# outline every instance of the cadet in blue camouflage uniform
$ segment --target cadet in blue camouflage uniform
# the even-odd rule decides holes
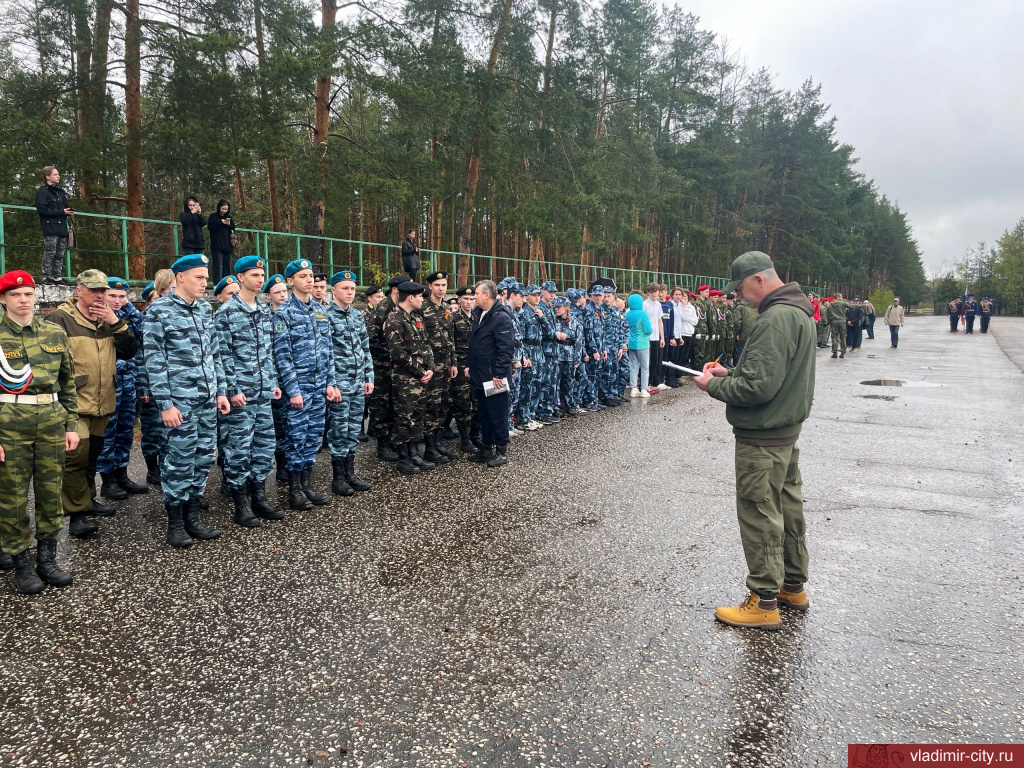
[[[224,456],[223,470],[224,482],[235,505],[234,522],[244,527],[260,526],[260,518],[274,520],[284,518],[284,511],[273,506],[266,495],[265,482],[273,467],[276,443],[271,404],[283,396],[278,384],[273,351],[273,320],[270,306],[256,297],[264,286],[265,262],[260,256],[248,255],[236,260],[232,280],[239,288],[218,310],[213,319],[218,339],[226,392],[232,409],[218,419],[220,446]]]
[[[150,395],[145,360],[144,344],[140,344],[134,359],[136,364],[136,398],[139,404],[139,416],[141,431],[140,448],[147,467],[146,483],[150,485],[159,485],[161,480],[161,466],[166,453],[166,428],[163,423],[159,410]],[[143,300],[147,305],[143,313],[143,325],[150,305],[169,291],[169,286],[157,292],[154,280],[144,288],[141,295]],[[169,270],[160,270],[161,273],[167,273],[173,282],[173,276]]]
[[[557,296],[552,299],[552,306],[556,315],[555,328],[555,336],[557,347],[560,403],[564,403],[564,410],[567,415],[575,410],[575,403],[574,378],[576,366],[574,362],[576,358],[576,344],[580,331],[579,324],[570,315],[570,300],[565,297]]]
[[[591,410],[602,410],[606,407],[600,401],[600,385],[604,361],[606,356],[602,307],[597,305],[597,301],[603,300],[604,285],[596,285],[591,288],[590,296],[586,298],[582,309],[586,346],[585,365],[587,376],[586,388],[582,405]]]
[[[423,300],[419,315],[423,324],[424,334],[433,353],[433,376],[428,384],[424,404],[425,417],[424,432],[425,450],[423,456],[425,460],[436,464],[445,463],[458,458],[458,454],[445,446],[443,440],[443,426],[450,407],[450,382],[457,376],[455,346],[452,332],[452,316],[444,301],[448,283],[448,272],[436,271],[427,276],[428,296]]]
[[[285,443],[286,439],[285,418],[285,410],[289,405],[282,392],[282,398],[273,400],[271,405],[276,443],[275,454],[276,473],[275,478],[277,485],[282,486],[287,483],[287,471],[285,459]],[[282,306],[289,296],[288,286],[283,275],[276,274],[269,277],[262,287],[262,291],[270,308],[272,313]]]
[[[176,280],[174,290],[151,305],[145,315],[143,334],[150,397],[156,403],[167,431],[167,449],[162,476],[163,499],[168,516],[168,543],[176,548],[192,545],[192,538],[213,539],[221,533],[204,525],[199,518],[201,500],[215,455],[217,412],[226,413],[230,410],[220,361],[218,340],[213,328],[212,307],[202,298],[208,278],[207,257],[198,254],[181,257],[171,267]]]
[[[583,399],[587,385],[587,373],[585,365],[586,351],[586,343],[583,322],[583,306],[586,294],[584,290],[575,288],[565,290],[565,295],[570,303],[570,317],[577,327],[577,333],[575,342],[573,346],[573,407],[566,412],[570,414],[576,416],[586,413],[587,409],[583,407]]]
[[[560,346],[555,337],[555,316],[552,305],[557,287],[555,282],[550,280],[541,283],[541,299],[539,306],[543,314],[542,323],[542,348],[545,360],[543,375],[540,382],[538,402],[536,409],[537,418],[540,423],[547,425],[560,421],[557,411],[560,364],[559,352]]]
[[[108,289],[105,299],[117,317],[127,322],[138,343],[136,356],[128,360],[117,359],[115,364],[117,383],[115,396],[116,408],[109,420],[104,434],[103,451],[97,461],[97,468],[102,478],[101,496],[115,500],[124,500],[131,494],[148,493],[148,485],[134,483],[128,476],[127,471],[134,438],[134,429],[136,410],[136,378],[138,349],[142,348],[142,328],[143,314],[128,301],[127,293],[129,286],[127,280],[119,277],[108,277]]]
[[[287,265],[284,274],[292,289],[291,297],[274,313],[274,356],[277,367],[279,384],[291,407],[286,408],[286,463],[289,479],[289,505],[296,510],[309,510],[314,505],[325,505],[330,498],[311,488],[310,479],[317,452],[323,440],[327,402],[340,401],[340,394],[335,386],[335,368],[331,330],[325,307],[311,296],[314,278],[311,262],[298,258]]]
[[[518,423],[522,428],[533,431],[544,426],[535,420],[540,381],[545,361],[541,346],[542,338],[541,318],[543,314],[539,307],[540,287],[532,283],[524,288],[525,305],[516,313],[523,340],[523,351],[522,388],[519,399]]]
[[[625,398],[624,393],[629,380],[629,368],[628,355],[624,353],[618,361],[618,372],[616,388],[616,392],[621,398]],[[623,343],[628,344],[629,335],[630,331],[628,322],[625,317],[625,299],[621,298],[616,298],[616,307],[618,311],[619,325],[620,330],[619,337]]]
[[[511,311],[513,331],[513,374],[509,382],[509,415],[508,424],[510,434],[523,434],[516,427],[515,421],[522,392],[523,367],[525,359],[522,330],[519,325],[518,314],[523,305],[523,286],[516,281],[506,287],[506,298],[504,302]]]
[[[618,369],[620,358],[626,356],[622,350],[623,344],[620,333],[621,328],[618,308],[615,303],[615,289],[610,286],[605,286],[602,298],[605,346],[607,353],[607,358],[603,364],[601,387],[602,392],[601,396],[606,405],[619,405],[622,401],[622,393],[617,391]]]
[[[366,396],[372,394],[375,380],[367,330],[363,314],[353,307],[356,290],[356,275],[348,270],[335,273],[330,279],[332,299],[327,311],[332,335],[335,370],[335,383],[341,395],[340,401],[328,404],[328,443],[331,454],[333,472],[332,493],[347,496],[359,491],[369,491],[372,485],[356,475],[354,465],[359,434],[362,428]]]

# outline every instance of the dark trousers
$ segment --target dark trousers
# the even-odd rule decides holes
[[[890,329],[891,343],[894,348],[898,346],[899,325],[890,325],[889,328]]]
[[[975,316],[967,313],[966,318],[966,333],[973,333],[974,324]]]
[[[683,365],[681,358],[682,346],[680,340],[676,340],[676,345],[674,346],[668,341],[666,342],[667,346],[663,349],[664,355],[663,354],[664,361],[678,365]],[[678,382],[681,373],[673,368],[663,366],[664,372],[665,383],[674,384]]]
[[[232,274],[232,266],[231,262],[233,251],[224,251],[212,250],[212,254],[210,268],[210,276],[214,286],[224,277]]]
[[[665,351],[669,347],[663,348],[660,345],[660,341],[651,340],[650,351],[649,386],[656,387],[665,381],[665,369],[662,364]]]
[[[747,340],[743,340],[737,340],[736,345],[735,361],[738,363],[740,356],[741,356]]]
[[[981,324],[981,329],[980,329],[982,333],[987,333],[989,325],[990,319],[990,315],[982,315],[980,320]]]
[[[867,335],[868,339],[874,339],[874,329],[875,317],[872,317],[864,328]]]
[[[493,445],[504,446],[508,444],[509,440],[508,418],[509,412],[509,395],[507,391],[487,397],[482,388],[474,390],[478,407],[477,412],[479,416],[482,442],[485,448]]]
[[[958,328],[959,319],[959,315],[955,314],[949,314],[950,328],[951,332],[956,332]]]

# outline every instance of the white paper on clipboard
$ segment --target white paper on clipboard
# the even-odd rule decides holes
[[[496,394],[500,394],[509,391],[508,379],[505,377],[500,380],[501,384],[500,388],[494,386],[493,380],[487,380],[483,382],[483,389],[486,397],[490,397]]]

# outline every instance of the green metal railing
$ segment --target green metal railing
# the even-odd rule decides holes
[[[142,285],[159,269],[167,267],[180,255],[180,222],[81,212],[71,219],[75,232],[75,245],[64,252],[65,276],[69,278],[81,270],[95,267]],[[726,278],[555,261],[539,261],[420,248],[423,275],[439,269],[460,277],[449,281],[451,286],[513,275],[525,284],[554,280],[560,289],[587,285],[600,277],[613,280],[620,291],[643,290],[651,281],[693,290],[704,283],[720,289],[727,282]],[[268,275],[280,271],[294,258],[308,258],[319,270],[330,274],[345,267],[358,273],[361,286],[373,282],[373,276],[390,276],[402,271],[401,245],[261,230],[238,228],[235,254],[254,253],[269,261]],[[43,250],[36,209],[30,206],[0,204],[0,274],[7,271],[9,257],[16,267],[35,272],[40,259],[31,257]],[[128,222],[139,222],[145,229],[147,249],[144,253],[129,250]],[[465,270],[458,270],[459,259],[465,259]],[[159,243],[159,250],[149,250],[149,243]],[[144,267],[139,275],[139,256]]]

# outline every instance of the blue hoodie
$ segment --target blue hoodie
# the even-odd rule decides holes
[[[628,302],[629,309],[626,313],[626,320],[629,326],[629,332],[628,349],[641,350],[650,349],[650,336],[653,331],[648,315],[643,309],[643,299],[638,293],[629,295]]]

